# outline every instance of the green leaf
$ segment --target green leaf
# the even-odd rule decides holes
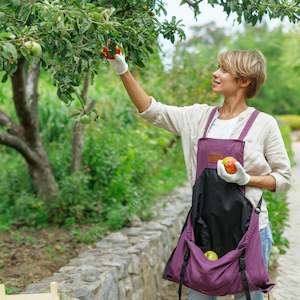
[[[3,83],[7,81],[8,77],[8,75],[6,72],[2,78],[1,82]]]
[[[11,4],[16,7],[20,6],[21,4],[21,0],[11,0]]]
[[[6,58],[12,57],[14,59],[12,60],[17,60],[18,55],[17,51],[15,47],[12,43],[8,42],[4,43],[2,47],[3,50],[3,54],[7,54]]]
[[[23,22],[25,24],[26,24],[29,17],[31,13],[31,5],[33,4],[28,4],[21,6],[21,8],[18,16],[19,20]]]
[[[12,35],[12,33],[8,32],[0,32],[0,40],[1,38],[5,38],[9,39]]]
[[[82,34],[86,32],[90,29],[92,23],[88,21],[85,21],[79,25],[79,32]]]

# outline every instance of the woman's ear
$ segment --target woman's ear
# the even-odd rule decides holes
[[[241,87],[247,87],[251,84],[251,80],[247,78],[239,78],[239,82]]]

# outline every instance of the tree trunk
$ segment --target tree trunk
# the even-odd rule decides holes
[[[58,192],[58,188],[49,163],[48,158],[42,146],[38,149],[31,149],[27,143],[20,137],[13,135],[9,133],[0,133],[0,144],[2,144],[12,148],[17,151],[23,156],[26,161],[30,177],[31,175],[33,185],[39,196],[45,200],[51,199],[56,196]]]
[[[27,163],[28,169],[34,186],[39,196],[46,200],[53,199],[58,193],[58,188],[45,150],[44,150],[38,128],[38,95],[37,91],[38,87],[39,71],[40,68],[39,63],[35,63],[30,70],[27,80],[25,80],[25,59],[19,59],[17,71],[11,77],[12,81],[13,99],[16,111],[20,124],[14,124],[12,120],[4,113],[0,111],[0,125],[6,129],[6,132],[0,133],[0,143],[15,149],[23,156]]]
[[[58,190],[57,184],[53,175],[52,169],[51,168],[47,161],[47,159],[43,160],[41,160],[41,164],[39,165],[32,164],[28,163],[28,167],[29,173],[32,179],[33,185],[38,195],[42,197],[45,201],[46,200],[52,199],[57,196]]]
[[[73,173],[80,170],[82,163],[82,154],[84,142],[84,131],[83,124],[80,123],[80,121],[75,121],[75,123],[73,129],[72,149],[72,156],[71,173]]]

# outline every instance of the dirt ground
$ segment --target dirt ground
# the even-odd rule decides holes
[[[77,256],[81,252],[94,247],[85,244],[76,242],[72,235],[68,230],[59,228],[50,228],[39,230],[22,230],[6,232],[0,232],[0,283],[4,283],[7,288],[9,293],[18,293],[24,290],[28,284],[39,281],[46,277],[50,276],[61,267],[67,264],[70,259]],[[276,277],[276,270],[275,266],[270,271],[270,276],[274,281]]]
[[[76,242],[69,231],[65,229],[55,228],[36,230],[32,231],[28,230],[0,232],[0,283],[4,283],[10,292],[15,293],[21,292],[28,284],[39,281],[44,278],[49,276],[58,270],[62,266],[66,265],[71,258],[75,257],[82,251],[92,248],[92,246]]]

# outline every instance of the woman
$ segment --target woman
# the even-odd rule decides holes
[[[148,96],[129,71],[123,55],[116,55],[114,60],[109,60],[114,70],[119,74],[130,97],[137,108],[140,116],[155,125],[166,129],[181,136],[186,167],[189,180],[193,188],[197,178],[197,164],[198,140],[204,136],[211,139],[237,139],[241,134],[248,120],[256,108],[247,105],[247,100],[255,96],[264,82],[266,77],[265,59],[260,51],[226,51],[218,56],[219,67],[212,75],[212,90],[223,96],[224,100],[222,105],[216,109],[212,106],[205,104],[196,104],[189,106],[178,107],[163,104]],[[218,176],[228,183],[233,183],[243,188],[246,198],[251,202],[252,206],[256,207],[262,195],[264,189],[274,192],[280,192],[288,190],[290,183],[291,170],[290,163],[278,125],[274,117],[264,112],[260,112],[244,138],[245,143],[243,151],[243,164],[236,163],[237,173],[228,175],[217,153],[209,157],[215,165]],[[264,199],[263,199],[259,216],[259,224],[262,256],[267,269],[270,252],[273,242],[267,207]],[[209,296],[190,289],[189,294],[189,300],[216,299],[216,296]],[[251,292],[251,300],[263,300],[263,292]],[[245,299],[243,294],[236,294],[234,299]]]

